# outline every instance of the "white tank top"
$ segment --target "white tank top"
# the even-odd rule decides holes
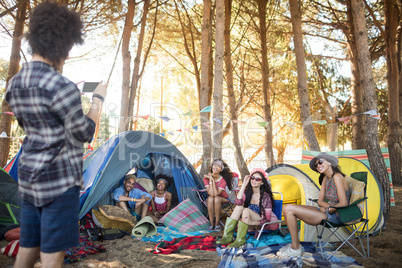
[[[165,202],[165,198],[166,192],[165,192],[163,197],[157,197],[156,192],[155,193],[154,202],[158,204],[163,204]]]

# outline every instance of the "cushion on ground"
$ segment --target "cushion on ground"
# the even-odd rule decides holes
[[[209,221],[200,211],[196,205],[189,199],[186,199],[162,217],[158,222],[162,223],[166,226],[172,226],[181,232],[193,232],[207,229]]]
[[[109,205],[100,205],[102,206],[98,206],[99,211],[106,217],[111,220],[114,220],[128,223],[133,227],[136,225],[137,221],[135,217],[130,213],[124,210],[123,208],[115,206]]]
[[[10,257],[16,258],[17,252],[18,254],[19,244],[19,240],[15,240],[13,241],[12,241],[6,246],[0,249],[0,253]]]
[[[93,209],[92,212],[93,214],[100,223],[102,224],[103,228],[112,228],[121,230],[126,232],[131,233],[133,227],[130,223],[114,220],[112,220],[103,215],[101,212]]]

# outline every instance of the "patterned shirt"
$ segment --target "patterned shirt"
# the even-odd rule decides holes
[[[339,199],[336,186],[335,183],[333,176],[332,178],[326,180],[325,186],[326,186],[325,198],[327,199],[329,204],[334,206],[338,204],[340,202]],[[349,204],[351,195],[351,191],[346,191],[345,189],[345,194],[347,199],[347,203]]]
[[[83,114],[80,93],[76,85],[60,74],[53,67],[43,62],[35,61],[24,64],[21,70],[10,80],[6,94],[6,99],[17,119],[19,124],[24,130],[26,135],[22,147],[22,151],[18,165],[19,191],[21,199],[25,200],[39,207],[46,205],[73,186],[83,187],[82,173],[83,155],[83,143],[91,140],[95,130],[95,122]]]

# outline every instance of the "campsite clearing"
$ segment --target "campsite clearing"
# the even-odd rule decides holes
[[[72,264],[67,264],[63,265],[64,268],[93,267],[108,267],[112,268],[123,267],[201,267],[208,268],[217,267],[220,261],[220,257],[215,252],[195,250],[185,250],[177,254],[166,255],[154,254],[149,253],[148,250],[153,248],[154,243],[139,241],[127,236],[121,239],[102,242],[108,252],[95,255],[89,256],[83,261]],[[402,224],[402,187],[398,186],[394,188],[395,194],[396,206],[391,208],[391,216],[386,222],[386,227],[381,234],[374,237],[370,237],[370,258],[364,259],[347,246],[342,249],[343,253],[353,258],[363,265],[368,268],[381,267],[399,267],[402,262],[402,249],[400,246],[402,243]],[[11,267],[15,260],[0,254],[0,267]],[[1,248],[6,245],[8,241],[2,240],[0,243]],[[40,263],[37,263],[35,267],[41,267]],[[222,232],[216,234],[221,235]]]

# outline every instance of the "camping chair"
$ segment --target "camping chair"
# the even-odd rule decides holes
[[[340,224],[334,224],[324,219],[320,224],[323,228],[319,232],[319,226],[316,226],[318,247],[323,255],[323,247],[334,234],[342,243],[336,249],[327,259],[331,258],[344,244],[348,244],[358,253],[364,258],[369,258],[369,241],[368,220],[367,195],[366,197],[367,181],[367,172],[356,172],[351,174],[351,178],[348,178],[349,189],[351,190],[351,202],[348,206],[342,207],[336,207],[339,216],[342,223]],[[349,236],[347,238],[338,231],[340,227],[346,227],[344,229]],[[330,231],[328,237],[322,242],[323,233],[326,228]],[[360,251],[354,246],[356,237],[360,243],[362,250]],[[362,239],[366,235],[367,245],[367,254]],[[349,241],[352,237],[353,243]],[[365,212],[366,218],[364,218],[364,210]]]
[[[233,176],[232,187],[232,191],[229,190],[227,186],[226,187],[226,193],[227,191],[229,197],[227,202],[223,203],[222,206],[221,213],[222,211],[221,216],[219,220],[219,222],[224,228],[225,224],[222,221],[224,217],[230,217],[231,213],[232,213],[234,208],[235,208],[235,201],[237,193],[239,190],[238,186],[239,182],[239,178],[235,176],[234,178]],[[190,190],[195,191],[201,203],[207,208],[207,191],[205,188],[200,190],[196,189],[192,189]]]
[[[273,224],[275,223],[279,223],[279,232],[283,237],[284,235],[281,229],[282,219],[283,198],[283,194],[280,192],[273,192],[274,195],[280,195],[280,199],[275,198],[274,203],[275,204],[274,207],[273,213],[277,216],[278,220],[279,221],[268,222],[263,224],[260,229],[259,232],[257,239],[258,240],[263,232],[273,232],[268,230],[264,231],[264,227],[267,225]]]

